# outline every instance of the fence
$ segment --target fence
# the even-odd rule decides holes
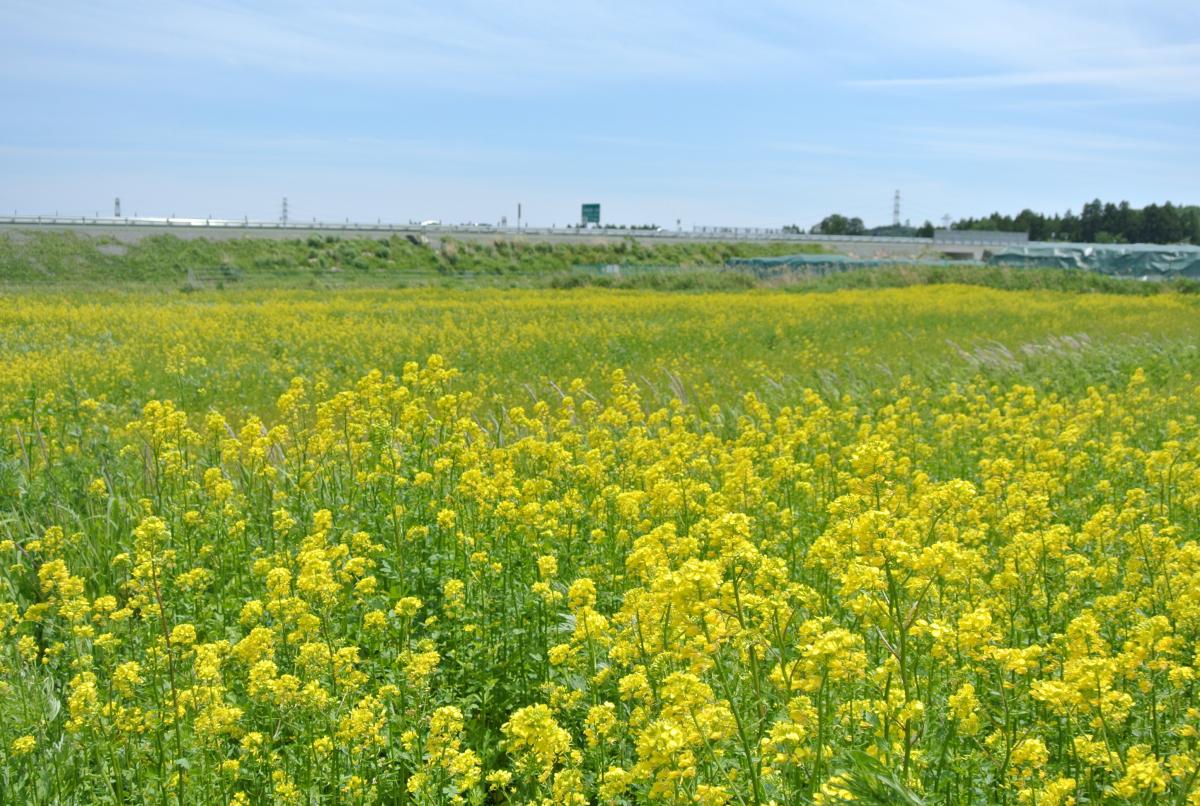
[[[445,236],[493,234],[506,237],[547,238],[635,238],[640,240],[725,242],[732,241],[770,241],[808,243],[912,244],[927,246],[950,244],[984,247],[994,245],[994,241],[974,236],[963,230],[962,238],[944,239],[937,243],[931,238],[899,236],[838,235],[786,232],[781,229],[707,226],[693,227],[690,231],[662,229],[631,229],[615,227],[513,227],[484,224],[436,225],[318,221],[304,222],[282,222],[208,218],[148,217],[96,217],[26,216],[14,215],[0,218],[0,226],[36,228],[40,227],[162,229],[166,231],[189,231],[206,230],[295,233],[297,237],[312,233],[358,232],[369,235],[387,233]]]

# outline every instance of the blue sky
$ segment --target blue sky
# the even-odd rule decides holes
[[[605,221],[665,225],[810,226],[834,210],[887,224],[895,188],[902,191],[902,215],[916,222],[1021,209],[1076,210],[1088,199],[1200,203],[1200,15],[1193,0],[1154,2],[773,2],[397,2],[0,2],[0,212],[106,214],[119,194],[126,214],[274,218],[285,194],[294,219],[513,221],[518,201],[532,224],[569,223],[586,200],[602,202]]]

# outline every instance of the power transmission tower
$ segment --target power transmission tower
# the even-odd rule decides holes
[[[945,214],[942,218],[943,226],[945,229],[949,229],[952,222],[952,218],[949,214]]]
[[[900,209],[901,197],[900,190],[896,189],[894,194],[893,209],[893,219],[892,223],[893,227],[898,227],[901,221],[900,214]]]
[[[288,202],[287,197],[283,197],[282,202],[281,218],[280,219],[281,223],[285,225],[288,223]]]
[[[114,201],[114,218],[121,218],[121,202],[119,197],[116,197]]]

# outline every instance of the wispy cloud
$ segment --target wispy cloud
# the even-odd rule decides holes
[[[227,158],[231,152],[242,158],[252,157],[258,163],[386,164],[399,162],[412,170],[420,170],[424,165],[452,162],[464,168],[504,161],[532,160],[540,155],[537,149],[463,141],[345,136],[246,136],[226,131],[187,132],[167,141],[155,139],[104,143],[0,143],[0,157],[64,160],[145,162],[171,160],[181,163]]]
[[[1055,71],[938,77],[859,80],[848,82],[851,86],[868,88],[917,87],[946,88],[966,90],[1015,88],[1039,86],[1058,86],[1081,85],[1141,87],[1147,82],[1169,81],[1190,84],[1185,88],[1190,92],[1200,91],[1200,79],[1200,66],[1176,65],[1163,65],[1149,67]],[[1175,88],[1164,88],[1169,94]]]
[[[909,77],[853,80],[846,82],[848,86],[866,89],[922,89],[964,91],[1023,89],[1041,87],[1081,87],[1127,91],[1141,100],[1200,97],[1200,54],[1193,63],[1162,63],[1124,66],[943,76]]]
[[[1195,196],[1200,178],[1195,142],[1200,119],[1200,19],[1193,0],[979,0],[886,0],[817,4],[792,0],[568,3],[546,0],[165,0],[150,4],[128,0],[5,0],[0,8],[0,106],[7,114],[0,138],[0,207],[68,208],[71,199],[142,193],[168,209],[193,186],[210,189],[193,197],[206,207],[224,198],[307,198],[329,206],[314,215],[377,217],[380,200],[424,214],[435,198],[440,217],[465,220],[517,197],[552,220],[576,215],[580,199],[623,199],[632,221],[677,218],[750,224],[817,218],[833,209],[886,221],[893,189],[901,187],[914,211],[978,212],[1006,203],[1058,209],[1098,193],[1146,201]]]
[[[70,51],[76,66],[89,60],[100,74],[129,78],[136,68],[129,57],[141,54],[175,66],[175,80],[203,66],[261,71],[265,75],[354,80],[377,84],[451,87],[492,93],[583,83],[591,85],[630,80],[720,80],[778,64],[803,62],[798,50],[773,43],[739,26],[736,16],[686,13],[666,5],[617,3],[571,5],[541,0],[502,5],[476,0],[430,4],[365,3],[354,6],[314,2],[239,4],[193,0],[168,0],[150,7],[103,3],[46,4],[19,1],[10,10],[8,32],[0,37],[11,45],[5,58],[17,72],[50,71],[54,64],[38,49],[22,49],[20,45],[39,38]],[[146,81],[170,80],[171,74],[142,75]]]
[[[815,142],[786,140],[772,140],[764,144],[764,148],[773,151],[789,154],[838,157],[861,157],[872,153],[865,149],[847,147]]]
[[[909,150],[915,149],[944,158],[968,159],[977,162],[1042,162],[1099,164],[1112,168],[1118,163],[1144,163],[1177,161],[1185,155],[1181,144],[1150,138],[1012,125],[999,125],[982,127],[934,126],[893,126],[898,139]]]
[[[1200,91],[1200,21],[1192,4],[1170,0],[1154,3],[1110,1],[1099,14],[1095,3],[1075,0],[1047,3],[1008,0],[963,4],[946,0],[934,0],[917,5],[894,2],[867,3],[853,10],[867,34],[882,39],[893,58],[857,69],[859,75],[843,79],[846,86],[877,90],[910,89],[981,91],[1058,87],[1112,90],[1129,93],[1147,93],[1159,98],[1195,97]]]

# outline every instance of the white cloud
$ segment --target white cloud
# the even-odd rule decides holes
[[[1200,95],[1200,20],[1193,7],[1184,15],[1184,4],[1131,2],[1087,3],[1074,1],[1041,3],[1007,0],[966,4],[937,0],[916,5],[886,2],[857,6],[858,20],[868,35],[883,41],[894,58],[872,62],[856,77],[843,79],[851,87],[880,90],[914,89],[980,91],[1049,87],[1076,87],[1105,90],[1131,95],[1149,93],[1161,100]]]
[[[633,80],[717,80],[796,60],[797,50],[768,43],[720,14],[693,13],[685,8],[649,4],[528,2],[509,5],[479,2],[416,4],[261,3],[253,8],[221,2],[178,0],[146,6],[115,3],[60,5],[21,3],[9,7],[0,43],[10,43],[8,59],[17,73],[53,70],[53,61],[30,42],[69,49],[77,62],[67,75],[78,75],[79,62],[90,60],[97,76],[131,77],[133,56],[149,57],[165,71],[143,75],[144,80],[169,81],[171,68],[189,78],[197,66],[214,65],[273,75],[343,79],[421,88],[440,86],[503,93],[526,88]]]
[[[641,2],[565,3],[558,0],[407,2],[335,2],[269,0],[252,4],[213,0],[165,0],[151,5],[125,2],[46,3],[17,0],[0,9],[0,63],[9,74],[79,80],[133,80],[163,84],[204,80],[206,68],[240,71],[250,83],[264,77],[346,81],[375,86],[442,88],[501,96],[533,90],[650,82],[693,85],[747,82],[778,84],[824,77],[873,90],[934,89],[987,90],[1055,85],[1080,85],[1187,95],[1200,86],[1200,21],[1190,4],[1057,0],[1053,4],[1011,0],[909,2],[886,0],[826,5],[764,0],[742,7],[706,0],[690,3]]]
[[[1200,86],[1191,85],[1191,82],[1200,82],[1200,65],[1154,65],[1150,66],[1106,69],[1091,69],[916,78],[860,80],[848,82],[852,86],[871,88],[915,87],[945,88],[965,90],[1014,88],[1040,86],[1060,86],[1079,85],[1116,86],[1132,88],[1160,87],[1168,94],[1175,92],[1175,88],[1163,87],[1159,82],[1180,82],[1190,86],[1183,87],[1190,93],[1200,90]]]
[[[219,212],[222,199],[260,198],[268,213],[281,193],[322,201],[329,216],[389,214],[389,198],[412,199],[396,216],[474,218],[519,194],[531,209],[571,209],[583,197],[622,200],[638,219],[686,217],[711,223],[812,222],[833,209],[885,221],[894,187],[936,211],[970,212],[972,205],[1057,205],[1099,194],[1148,200],[1196,192],[1196,100],[1200,95],[1200,19],[1192,1],[1018,0],[829,3],[623,0],[571,4],[546,0],[412,2],[164,0],[154,3],[4,1],[0,7],[0,96],[8,113],[0,163],[0,197],[21,204],[132,192],[184,209],[188,194],[201,212]],[[122,177],[140,177],[141,188],[129,190]],[[1119,116],[1099,107],[1126,103]]]
[[[1169,163],[1184,158],[1183,146],[1160,139],[1013,125],[1000,125],[985,127],[929,126],[897,126],[892,128],[907,151],[915,150],[943,158],[965,158],[977,163],[1008,162],[1025,164],[1031,162],[1074,163],[1090,163],[1111,168],[1119,164],[1126,167],[1132,164]]]

